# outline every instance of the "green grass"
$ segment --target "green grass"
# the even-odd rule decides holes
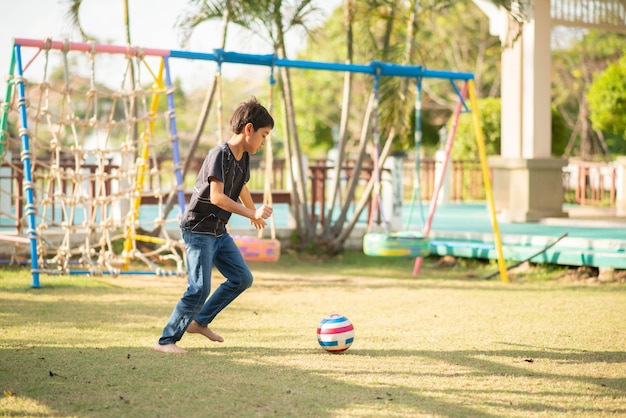
[[[172,309],[185,288],[184,278],[143,276],[97,277],[41,276],[42,288],[33,289],[28,271],[3,267],[0,271],[0,416],[89,417],[256,417],[428,417],[587,417],[626,416],[625,284],[590,285],[556,280],[557,271],[543,270],[505,284],[497,280],[484,281],[477,278],[496,269],[495,264],[466,261],[453,268],[438,268],[433,260],[427,260],[419,277],[411,276],[412,260],[367,257],[353,252],[332,259],[309,259],[285,254],[278,263],[254,263],[255,284],[218,317],[211,327],[227,339],[223,344],[212,343],[196,335],[186,335],[179,345],[191,351],[185,355],[166,355],[152,350]],[[356,340],[346,353],[335,355],[324,352],[316,342],[316,328],[322,318],[331,313],[345,314],[355,325]],[[214,287],[222,280],[216,272]]]

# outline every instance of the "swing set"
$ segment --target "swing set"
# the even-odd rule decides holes
[[[273,100],[274,68],[279,67],[359,73],[373,75],[376,93],[380,77],[407,77],[417,79],[421,97],[421,79],[431,78],[448,79],[456,90],[456,82],[464,82],[455,114],[454,128],[462,107],[468,110],[463,97],[468,91],[472,108],[477,109],[472,74],[425,69],[421,66],[405,66],[374,61],[367,65],[334,63],[281,59],[272,54],[264,55],[244,54],[219,50],[208,53],[60,41],[15,38],[5,100],[0,121],[0,154],[5,161],[8,149],[17,147],[6,134],[10,114],[19,119],[20,163],[9,165],[23,176],[24,214],[9,213],[20,227],[16,234],[8,237],[18,245],[29,244],[33,287],[39,287],[39,274],[142,274],[183,275],[182,242],[169,235],[165,226],[170,221],[162,211],[163,201],[173,190],[178,197],[179,217],[186,209],[170,65],[170,59],[191,59],[217,62],[219,72],[223,63],[264,66],[270,68],[270,107]],[[428,220],[421,234],[410,235],[406,241],[400,233],[386,232],[378,236],[371,231],[364,238],[364,250],[372,255],[417,257],[414,273],[419,271],[422,256],[427,254],[428,236],[436,204],[431,204]],[[123,81],[116,91],[104,91],[95,82],[95,59],[97,54],[109,54],[121,57],[126,62]],[[478,112],[473,112],[485,188],[493,227],[501,277],[507,281],[479,117]],[[271,239],[235,237],[245,257],[245,247],[249,248],[248,259],[278,260],[281,243],[276,239],[274,221],[270,219]],[[71,88],[68,53],[80,54],[91,63],[91,85],[83,96],[84,104],[78,106],[79,95]],[[62,53],[65,71],[65,85],[55,89],[47,78],[48,55],[54,51]],[[151,226],[160,226],[161,236],[148,236],[140,215],[142,198],[148,196],[159,205]],[[169,134],[159,145],[171,148],[172,161],[167,170],[156,163],[157,125]],[[266,145],[264,202],[271,205],[272,148],[269,140]],[[41,52],[46,58],[43,80],[36,82],[26,79],[25,72]],[[138,74],[131,84],[126,76],[132,63],[146,70],[153,82],[149,88],[142,89]],[[129,270],[129,261],[142,260],[151,268],[150,272]],[[36,48],[35,53],[24,66],[22,48]],[[176,183],[168,187],[158,180],[167,171]],[[102,135],[102,144],[86,146],[86,138]],[[381,210],[380,187],[376,187],[373,198],[376,209]],[[167,111],[158,113],[160,97],[167,102]],[[175,272],[162,267],[158,262],[175,263]],[[153,71],[148,59],[158,59],[159,71]],[[376,182],[381,182],[377,158],[375,164]],[[380,143],[376,115],[375,146]],[[121,162],[113,171],[110,167],[112,158]],[[217,122],[221,124],[221,91]],[[62,156],[71,161],[70,167],[62,165]],[[400,241],[406,247],[400,255],[397,250]],[[115,135],[124,137],[121,144],[113,140]],[[433,199],[434,203],[441,185],[439,181]],[[447,143],[447,163],[452,140]],[[420,136],[422,132],[416,131],[416,146]],[[121,251],[114,243],[123,242]],[[36,169],[44,172],[35,178]],[[62,237],[55,242],[52,235]],[[22,225],[27,236],[22,236]]]
[[[370,215],[368,226],[368,232],[364,235],[363,242],[364,253],[371,256],[415,257],[413,275],[419,274],[424,257],[430,254],[430,246],[429,237],[437,205],[439,194],[444,183],[446,169],[450,162],[451,152],[461,112],[471,112],[466,103],[466,97],[469,91],[472,108],[477,109],[473,78],[463,79],[463,86],[460,92],[453,77],[448,78],[458,97],[458,101],[453,114],[449,133],[446,143],[444,161],[430,201],[428,217],[424,219],[423,215],[420,188],[420,151],[422,132],[421,128],[422,94],[422,77],[416,77],[415,122],[415,158],[414,185],[410,205],[410,210],[406,225],[403,231],[389,232],[380,196],[380,182],[381,176],[378,159],[379,149],[378,106],[379,72],[374,75],[374,95],[375,101],[374,110],[374,138],[375,150],[374,157],[375,179],[378,184],[374,189],[374,210]],[[472,112],[481,166],[482,175],[493,227],[499,268],[503,281],[508,282],[502,250],[501,240],[495,214],[495,208],[489,174],[486,161],[486,154],[483,136],[478,112]],[[421,231],[411,230],[412,216],[417,199],[423,227]],[[386,231],[382,232],[373,231],[373,220],[375,211],[379,213]]]

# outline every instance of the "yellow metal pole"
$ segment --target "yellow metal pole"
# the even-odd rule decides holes
[[[151,102],[148,125],[147,129],[144,129],[142,137],[143,141],[143,146],[141,155],[138,161],[138,169],[135,190],[136,194],[133,200],[132,215],[132,225],[136,222],[139,216],[139,209],[141,202],[141,197],[145,176],[146,169],[149,157],[149,143],[154,131],[154,118],[157,113],[160,95],[164,90],[163,76],[164,70],[164,61],[161,60],[158,77],[154,77],[155,81],[151,98]],[[130,260],[129,254],[132,248],[132,244],[133,238],[143,238],[143,235],[134,235],[132,227],[129,223],[126,230],[124,246],[124,252],[125,256],[124,269],[128,268]]]
[[[475,91],[474,81],[469,79],[468,83],[472,112],[479,156],[481,164],[482,174],[488,207],[490,214],[492,226],[494,234],[494,241],[498,259],[497,260],[501,278],[504,283],[509,283],[506,266],[506,262],[503,256],[502,243],[498,225],[496,218],[495,206],[493,196],[492,187],[488,170],[486,152],[482,128]]]

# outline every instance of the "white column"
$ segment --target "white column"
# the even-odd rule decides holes
[[[436,182],[443,174],[443,180],[441,189],[440,189],[437,201],[438,204],[446,204],[450,202],[451,190],[451,169],[452,161],[450,160],[446,166],[445,173],[442,174],[444,164],[446,157],[445,148],[448,134],[445,125],[439,130],[440,149],[435,152],[435,176]]]
[[[617,172],[616,187],[616,216],[626,216],[626,157],[616,157]]]
[[[501,157],[516,158],[522,157],[522,120],[523,116],[522,111],[522,64],[521,41],[518,40],[512,47],[504,49],[501,58],[501,77],[502,81],[501,90]]]
[[[502,133],[501,153],[502,157],[517,158],[549,158],[551,154],[551,35],[550,0],[534,0],[529,11],[530,19],[524,26],[522,34],[512,47],[505,49],[502,55]]]
[[[403,199],[403,162],[401,157],[388,157],[384,164],[384,168],[381,174],[381,197],[383,205],[384,216],[390,231],[401,231],[403,227],[402,211]]]
[[[551,158],[551,31],[550,0],[534,0],[533,5],[533,15],[531,21],[524,27],[523,38],[523,56],[529,58],[524,60],[524,87],[523,91],[524,103],[523,147],[522,158]]]
[[[551,158],[551,33],[550,0],[532,0],[527,12],[528,21],[524,25],[522,33],[512,46],[505,47],[502,56],[502,85],[501,89],[502,107],[501,156],[490,156],[489,163],[493,173],[494,198],[502,220],[516,222],[537,221],[546,217],[560,217],[568,215],[562,210],[563,197],[562,186],[562,167],[568,163],[564,159]],[[505,23],[507,18],[491,11],[490,18]],[[507,31],[498,31],[502,39],[507,39]],[[497,29],[504,26],[492,25]]]

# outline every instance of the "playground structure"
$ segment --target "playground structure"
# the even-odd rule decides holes
[[[468,93],[472,108],[477,108],[472,74],[427,69],[421,66],[405,66],[374,61],[367,65],[315,62],[281,59],[273,55],[253,55],[217,50],[213,53],[206,53],[73,42],[16,38],[14,42],[13,52],[1,122],[0,153],[10,169],[19,172],[23,179],[24,214],[15,214],[12,206],[0,211],[17,226],[15,235],[3,234],[0,239],[11,240],[18,245],[29,244],[33,287],[39,287],[39,274],[146,274],[144,270],[133,271],[128,268],[131,260],[141,260],[151,268],[151,274],[184,274],[182,242],[168,234],[167,224],[176,224],[185,207],[185,201],[170,63],[172,58],[215,61],[220,66],[224,63],[361,73],[373,75],[375,82],[381,77],[437,78],[449,80],[459,97],[456,118],[462,109],[469,110],[464,97]],[[501,277],[507,281],[487,167],[479,115],[473,111],[485,188],[492,224]],[[118,89],[105,89],[98,82],[97,61],[102,54],[120,57],[122,80]],[[69,64],[75,60],[89,68],[89,88],[84,91],[75,90],[71,84],[76,75],[71,73]],[[158,209],[152,222],[144,224],[139,221],[143,198],[158,202]],[[62,80],[52,83],[48,62],[51,53],[61,54],[63,65]],[[176,193],[179,214],[171,219],[161,212],[163,201],[172,192]],[[27,71],[42,52],[44,57],[42,81],[36,82],[26,77]],[[19,127],[19,141],[14,141],[7,133],[11,117]],[[167,164],[158,165],[158,150],[170,151],[173,159]],[[10,159],[11,150],[20,148],[20,161]],[[430,223],[436,207],[437,191],[431,204]],[[377,186],[374,197],[374,206],[381,209]],[[141,77],[148,75],[151,87],[145,88]],[[162,264],[175,264],[175,270],[163,269]],[[380,170],[375,159],[374,174],[379,179]],[[25,49],[34,52],[25,64]],[[149,235],[150,228],[158,230],[159,236]],[[428,222],[422,235],[428,237]],[[456,82],[464,83],[461,92]],[[66,168],[69,161],[74,168]]]

